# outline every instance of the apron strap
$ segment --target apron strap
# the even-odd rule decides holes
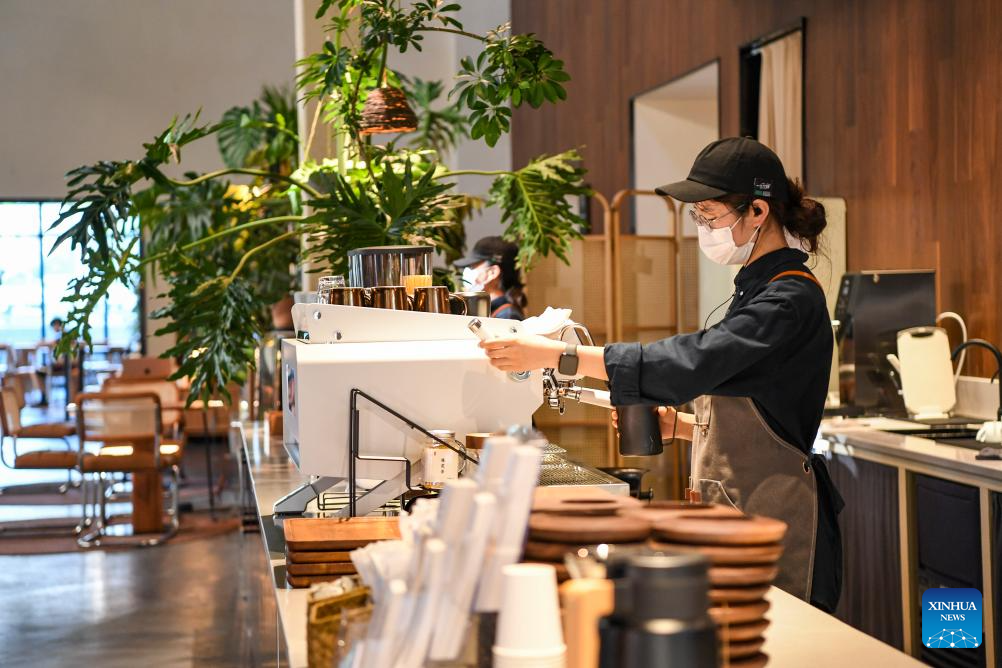
[[[821,284],[821,281],[812,273],[808,271],[799,271],[796,269],[792,269],[792,270],[779,273],[769,279],[769,282],[775,282],[781,278],[785,278],[788,276],[799,276],[802,278],[806,278],[819,287],[821,287],[821,291],[825,292],[825,286]]]
[[[842,511],[845,505],[844,500],[834,483],[831,477],[824,457],[813,452],[810,456],[810,465],[815,474],[819,487],[825,490],[832,505],[834,511],[836,515]]]
[[[512,309],[512,303],[507,303],[500,306],[492,312],[490,317],[495,318],[499,317],[503,313]]]
[[[808,272],[796,270],[790,270],[778,274],[770,279],[769,283],[775,282],[775,281],[785,277],[794,276],[805,278],[811,281],[824,291],[824,289],[819,280],[812,274]]]

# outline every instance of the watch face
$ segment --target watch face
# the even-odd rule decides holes
[[[572,376],[577,373],[578,363],[578,358],[576,354],[566,353],[567,352],[561,354],[558,365],[558,370],[562,375]]]

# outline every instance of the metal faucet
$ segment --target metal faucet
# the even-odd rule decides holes
[[[994,344],[982,339],[971,339],[962,343],[955,348],[951,355],[951,360],[955,360],[961,351],[971,346],[976,346],[984,348],[988,350],[994,355],[997,365],[997,372],[1000,376],[999,390],[1000,398],[1000,402],[997,414],[997,421],[1002,422],[1002,353]]]

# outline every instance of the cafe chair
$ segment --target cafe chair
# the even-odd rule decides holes
[[[120,376],[114,376],[106,379],[101,387],[101,391],[107,393],[122,393],[153,392],[159,396],[162,422],[162,430],[161,435],[168,440],[179,440],[181,436],[183,402],[182,391],[177,382],[163,379],[128,378]]]
[[[121,367],[120,380],[164,380],[175,373],[178,367],[173,360],[156,357],[126,357],[121,359]]]
[[[20,412],[22,404],[18,401],[17,392],[9,387],[4,387],[0,392],[0,461],[9,469],[46,469],[67,471],[67,482],[59,486],[58,491],[64,493],[73,486],[72,471],[79,471],[78,465],[82,451],[73,449],[69,438],[77,432],[73,424],[65,423],[46,423],[27,425],[21,425]],[[65,445],[64,449],[45,448],[22,453],[18,453],[18,440],[61,440]],[[5,447],[8,437],[11,442],[12,460],[8,460]],[[0,488],[1,494],[12,487]]]
[[[164,440],[160,395],[154,392],[94,392],[77,395],[77,431],[82,447],[89,445],[98,448],[96,453],[82,461],[81,466],[85,486],[97,502],[96,516],[90,518],[94,526],[76,542],[83,548],[98,547],[111,533],[109,528],[125,526],[107,515],[107,505],[116,474],[127,474],[131,479],[132,510],[131,534],[139,539],[134,545],[151,546],[161,544],[175,534],[179,528],[178,495],[179,466],[183,453],[183,441]],[[163,479],[167,473],[168,525],[163,527],[164,502]]]

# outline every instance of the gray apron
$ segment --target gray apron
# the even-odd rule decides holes
[[[784,522],[789,526],[783,542],[784,548],[775,585],[794,596],[810,602],[818,521],[817,483],[808,455],[776,435],[763,418],[749,397],[702,396],[695,400],[696,422],[694,429],[689,499],[731,505],[749,514],[768,516]]]

